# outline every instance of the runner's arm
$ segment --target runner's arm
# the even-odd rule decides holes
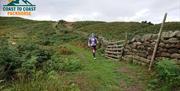
[[[88,46],[90,46],[90,37],[88,40]]]

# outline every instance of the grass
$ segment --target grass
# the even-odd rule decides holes
[[[102,36],[106,37],[108,39],[118,40],[119,39],[124,39],[127,31],[128,35],[128,37],[131,38],[136,35],[143,35],[149,33],[158,33],[161,24],[157,24],[153,25],[145,24],[137,22],[107,22],[109,23],[106,22],[102,23],[97,23],[84,26],[77,28],[76,30],[85,32],[90,33],[94,32],[95,33]],[[166,22],[164,26],[163,31],[171,31],[180,30],[180,22]]]
[[[83,65],[81,70],[78,70],[74,72],[53,73],[52,73],[51,77],[48,77],[48,79],[44,79],[44,77],[35,79],[33,80],[26,80],[11,82],[14,84],[10,86],[10,87],[3,91],[13,90],[11,91],[132,91],[132,89],[136,89],[133,91],[145,91],[149,88],[143,84],[147,84],[149,77],[145,70],[143,70],[144,68],[137,65],[129,64],[124,62],[120,62],[107,59],[97,54],[97,58],[95,61],[92,57],[90,50],[88,49],[81,48],[71,44],[65,44],[62,46],[65,46],[70,49],[74,52],[74,54],[69,56],[65,55],[63,57],[76,58],[80,60],[82,65]]]
[[[91,86],[94,88],[90,91],[123,91],[129,89],[129,88],[137,83],[142,84],[146,82],[148,78],[147,74],[143,74],[146,73],[145,70],[141,69],[143,68],[136,65],[128,64],[127,64],[124,62],[120,62],[109,60],[103,57],[98,54],[97,59],[98,60],[93,60],[90,50],[79,48],[71,45],[67,45],[67,47],[71,48],[76,54],[83,62],[84,67],[82,70],[86,77],[86,79],[90,80],[90,83],[95,85]],[[140,90],[146,89],[146,87],[144,85],[141,89],[137,88]],[[143,78],[145,79],[140,79]],[[123,82],[122,84],[120,83]],[[83,89],[82,91],[84,91]],[[142,83],[141,82],[142,80]]]
[[[61,72],[63,71],[57,72],[53,71],[47,74],[44,74],[40,71],[36,72],[34,79],[28,79],[28,78],[21,80],[13,80],[9,82],[3,84],[3,88],[5,85],[4,91],[151,91],[147,86],[150,76],[146,70],[146,68],[124,62],[125,61],[116,61],[107,59],[99,54],[97,54],[97,58],[95,61],[92,57],[91,50],[86,47],[86,38],[81,36],[81,35],[74,32],[68,31],[57,31],[51,26],[55,23],[51,21],[35,21],[18,18],[0,17],[0,19],[4,22],[0,22],[0,34],[4,34],[11,38],[8,39],[16,42],[19,44],[25,41],[28,42],[32,41],[37,44],[42,39],[46,39],[51,42],[56,43],[49,45],[45,46],[41,44],[42,48],[48,48],[50,47],[56,51],[60,51],[64,55],[59,55],[60,57],[65,58],[70,58],[68,59],[75,58],[81,61],[82,69],[71,72]],[[82,31],[88,33],[95,32],[110,39],[124,39],[124,32],[131,32],[131,36],[141,33],[154,32],[154,30],[151,31],[151,28],[157,30],[159,27],[159,25],[152,25],[142,24],[135,22],[125,22],[127,23],[119,22],[113,22],[109,23],[103,22],[95,22],[91,21],[91,22],[85,21],[87,22],[78,22],[74,23],[72,31]],[[164,29],[180,29],[178,25],[180,23],[168,23],[168,27]],[[59,48],[60,45],[65,47],[58,50],[54,48]]]

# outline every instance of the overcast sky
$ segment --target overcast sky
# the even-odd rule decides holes
[[[109,21],[143,21],[145,20],[154,22],[152,23],[157,23],[161,22],[164,14],[166,11],[168,14],[167,21],[180,21],[180,0],[29,0],[29,1],[37,6],[37,11],[33,12],[32,16],[24,17],[26,18],[38,20],[58,20],[63,19],[69,21],[77,21],[88,20]],[[2,0],[0,0],[0,1],[4,1]]]

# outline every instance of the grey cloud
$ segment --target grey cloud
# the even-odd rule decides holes
[[[162,18],[165,12],[168,12],[168,21],[180,21],[180,0],[48,0],[44,1],[40,0],[31,0],[32,2],[33,3],[37,5],[37,9],[33,14],[32,16],[26,17],[25,18],[35,19],[42,20],[54,20],[65,19],[70,21],[87,20],[92,20],[111,21],[141,21],[146,20],[158,23],[162,21]]]

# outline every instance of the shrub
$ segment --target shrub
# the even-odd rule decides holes
[[[25,43],[21,44],[15,46],[10,44],[7,39],[0,38],[0,79],[19,79],[24,78],[24,76],[32,77],[37,70],[41,70],[42,68],[42,63],[46,62],[51,59],[51,54],[48,50],[42,49],[38,46],[30,42]]]
[[[72,32],[69,32],[69,30],[63,29],[63,30],[55,32],[56,31],[51,32],[47,32],[43,33],[45,32],[40,32],[36,34],[36,35],[38,39],[37,40],[38,44],[47,46],[52,45],[58,45],[63,43],[66,42],[72,41],[74,39],[78,39],[76,38],[80,37]]]
[[[99,48],[98,51],[99,54],[104,54],[105,50],[105,48]]]
[[[73,51],[65,47],[61,46],[59,49],[59,53],[62,55],[70,55],[74,52]]]
[[[159,82],[159,80],[157,79],[153,79],[149,81],[148,82],[148,87],[149,87],[153,89],[157,88],[157,86]]]
[[[63,61],[58,54],[54,54],[51,58],[51,60],[49,60],[43,64],[43,71],[47,73],[48,73],[54,70],[57,71],[61,71],[63,67]]]
[[[58,80],[58,73],[55,71],[51,71],[47,74],[48,76],[48,80]]]
[[[17,49],[8,43],[7,39],[1,38],[0,39],[0,79],[10,79],[13,74],[14,76],[15,71],[14,73],[15,69],[16,69],[21,65],[20,56]]]
[[[28,41],[23,42],[25,43],[21,43],[17,45],[18,47],[16,48],[18,48],[20,53],[22,54],[33,51],[34,50],[38,49],[38,45],[34,44],[35,43]]]
[[[32,56],[31,58],[22,63],[22,68],[21,68],[23,72],[24,73],[28,75],[30,75],[34,74],[36,69],[36,65],[38,62],[37,61],[37,57],[36,56]]]
[[[82,66],[81,65],[80,61],[77,59],[65,59],[64,65],[63,68],[64,71],[75,71],[81,69]]]
[[[21,60],[22,61],[21,65],[18,70],[17,72],[23,73],[27,76],[30,77],[28,76],[32,77],[35,73],[36,71],[41,70],[42,70],[43,66],[43,63],[49,62],[47,61],[51,59],[51,55],[52,55],[49,51],[42,49],[38,48],[30,51],[24,50],[26,51],[22,53],[25,53],[20,55],[22,55]]]
[[[42,32],[38,32],[36,35],[38,38],[38,43],[41,45],[46,45],[44,46],[51,45],[57,40],[54,38],[58,38],[58,37],[55,31],[51,32],[47,32],[41,31]]]
[[[1,91],[4,87],[3,82],[5,81],[1,80],[0,81],[0,89]]]
[[[78,41],[73,42],[73,44],[80,48],[88,48],[87,42],[86,41],[82,41],[76,40]]]
[[[32,56],[33,55],[37,57],[37,61],[40,63],[42,63],[50,59],[51,59],[52,54],[49,50],[41,49],[36,49],[36,50],[32,52]],[[37,66],[38,66],[38,65],[37,64]]]
[[[56,54],[54,55],[53,55],[51,60],[49,60],[44,64],[43,68],[44,72],[48,73],[52,71],[64,71],[65,72],[76,71],[82,68],[82,66],[79,60],[77,59],[73,59],[67,58],[63,59],[62,57],[57,54]]]
[[[178,87],[180,84],[180,68],[175,62],[175,61],[168,59],[163,59],[159,61],[156,66],[157,77],[159,78],[160,82],[162,82],[163,85],[167,87],[164,88],[168,89],[171,89],[175,87]]]

